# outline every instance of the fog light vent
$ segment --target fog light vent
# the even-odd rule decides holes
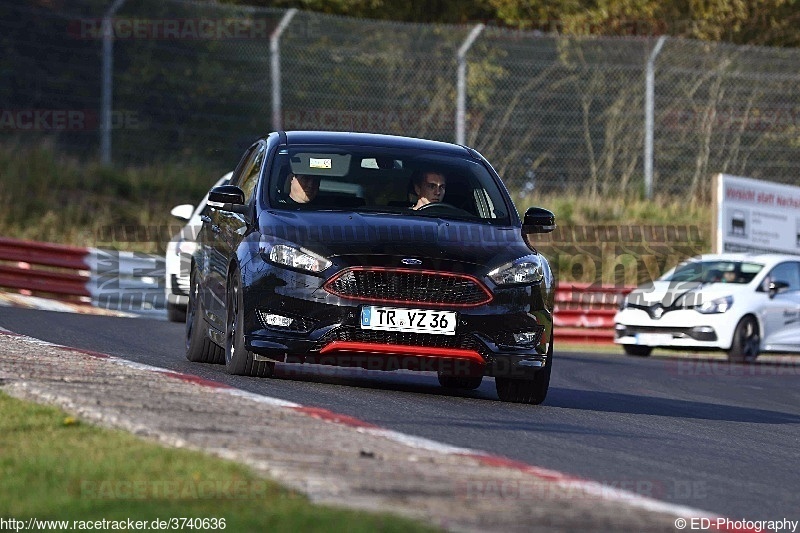
[[[259,318],[263,325],[268,328],[290,328],[294,321],[292,318],[272,313],[262,311],[258,311]]]
[[[690,336],[695,339],[701,341],[707,341],[712,342],[718,340],[715,330],[710,326],[697,326],[692,328],[690,332]]]
[[[283,330],[293,332],[307,333],[315,328],[315,321],[307,317],[291,315],[280,314],[268,309],[257,309],[257,316],[262,327],[268,329]]]
[[[535,344],[538,342],[540,335],[540,331],[527,331],[523,332],[514,333],[513,337],[515,344],[522,345],[528,345]]]

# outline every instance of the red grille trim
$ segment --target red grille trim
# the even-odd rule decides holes
[[[485,285],[477,277],[467,274],[461,274],[431,270],[377,267],[350,267],[342,270],[330,278],[323,287],[326,291],[339,297],[357,301],[366,301],[379,303],[402,304],[400,305],[416,304],[439,308],[463,308],[476,307],[487,304],[492,301],[493,295]],[[484,293],[487,298],[478,302],[470,303],[460,303],[452,302],[448,303],[428,302],[420,300],[400,299],[392,299],[358,296],[342,293],[332,288],[333,284],[340,278],[352,272],[386,272],[395,273],[440,276],[470,281]]]
[[[350,341],[333,341],[320,350],[321,355],[344,352],[378,354],[431,358],[458,359],[470,361],[483,365],[486,361],[478,352],[466,349],[429,347],[388,344],[379,344]]]

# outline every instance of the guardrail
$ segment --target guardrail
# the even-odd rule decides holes
[[[555,339],[566,342],[612,344],[614,336],[614,324],[613,319],[621,301],[634,287],[628,286],[606,286],[584,283],[559,283],[556,292],[554,316],[555,332]]]
[[[0,237],[0,287],[17,290],[24,294],[44,297],[67,302],[111,310],[141,314],[163,314],[165,307],[165,266],[164,257],[150,254],[68,246],[12,239]]]
[[[140,314],[163,313],[165,306],[165,266],[163,257],[150,254],[94,249],[18,240],[0,237],[0,287],[40,296],[113,310]],[[621,299],[633,287],[606,287],[583,283],[561,283],[557,286],[554,318],[556,339],[563,342],[611,344],[613,340],[613,318]]]

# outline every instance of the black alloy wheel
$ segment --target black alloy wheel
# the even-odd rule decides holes
[[[270,377],[274,370],[274,362],[264,361],[257,361],[254,354],[246,349],[244,337],[243,302],[239,272],[235,270],[230,274],[226,299],[226,325],[224,358],[227,372],[234,375],[244,375],[256,377]]]
[[[731,362],[742,363],[753,362],[757,358],[760,348],[760,336],[758,323],[753,315],[746,315],[738,323],[733,336],[731,347],[728,352],[728,358]]]

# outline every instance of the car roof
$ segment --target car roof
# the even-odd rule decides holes
[[[786,254],[764,253],[720,253],[716,254],[704,254],[690,259],[687,261],[712,261],[716,260],[731,261],[741,261],[761,263],[767,265],[778,263],[784,261],[800,261],[800,256]]]
[[[286,131],[286,136],[289,145],[320,144],[341,145],[371,147],[399,148],[423,150],[477,159],[474,151],[463,146],[441,141],[383,134],[348,132],[318,131]]]

